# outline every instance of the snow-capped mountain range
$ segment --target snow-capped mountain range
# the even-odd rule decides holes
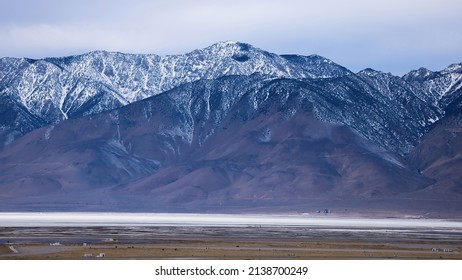
[[[0,60],[0,95],[3,99],[7,98],[23,108],[35,118],[32,127],[38,127],[48,123],[56,123],[64,119],[97,113],[121,107],[133,102],[153,96],[183,84],[203,79],[215,79],[223,76],[261,74],[268,78],[309,79],[332,79],[346,77],[360,78],[371,86],[370,90],[378,91],[378,98],[392,99],[401,98],[403,102],[416,101],[424,101],[433,113],[418,118],[423,127],[439,119],[444,113],[444,109],[457,94],[462,85],[462,65],[455,64],[440,72],[433,72],[423,68],[409,73],[402,78],[369,69],[362,71],[356,75],[345,68],[321,56],[277,55],[263,51],[248,44],[231,42],[221,42],[204,49],[198,50],[182,55],[171,55],[167,56],[126,54],[97,51],[81,55],[61,58],[27,59],[4,58]],[[24,132],[30,130],[30,124],[24,125],[25,121],[18,120],[18,125],[2,123],[3,126],[14,128]]]
[[[122,189],[129,193],[148,192],[157,197],[167,196],[166,201],[184,201],[186,192],[192,200],[208,200],[214,208],[218,200],[242,201],[243,197],[274,197],[257,187],[268,185],[274,194],[285,196],[270,180],[289,185],[298,199],[319,192],[324,197],[337,197],[350,192],[362,197],[394,195],[425,190],[438,184],[425,171],[436,159],[424,159],[414,151],[428,149],[420,146],[434,143],[426,137],[441,124],[455,126],[448,119],[458,117],[462,103],[462,64],[454,64],[441,71],[435,72],[422,68],[400,77],[370,69],[354,73],[322,56],[280,55],[269,53],[244,43],[223,42],[182,55],[138,55],[97,51],[81,55],[59,58],[32,59],[0,58],[0,166],[2,171],[0,188],[6,197],[20,197],[26,193],[42,194],[50,192],[61,199],[68,191],[85,189],[95,197],[102,195],[88,190],[88,185],[96,185],[105,190]],[[285,159],[284,150],[296,149],[298,153],[291,160]],[[300,178],[311,184],[323,186],[323,191],[304,186]],[[271,165],[283,179],[276,178],[264,167]],[[242,135],[235,143],[227,143],[233,136]],[[237,159],[225,150],[240,154],[243,158]],[[190,186],[183,178],[189,178],[196,183]],[[402,189],[396,188],[400,180],[406,184]],[[201,181],[207,176],[215,185]],[[46,190],[36,189],[40,185],[47,185]],[[256,150],[247,152],[247,146]],[[363,167],[365,174],[357,173]],[[268,153],[267,158],[258,153]],[[458,190],[450,187],[452,193]]]
[[[2,87],[2,95],[7,95],[20,100],[21,104],[36,116],[46,119],[52,118],[60,120],[79,115],[95,113],[122,106],[164,92],[182,84],[202,79],[213,79],[230,75],[250,75],[257,72],[270,77],[305,78],[320,78],[341,76],[349,71],[329,60],[318,56],[303,57],[295,56],[280,56],[263,51],[243,43],[224,42],[183,55],[173,55],[167,56],[126,54],[97,51],[77,56],[58,58],[47,58],[38,60],[5,58],[1,60],[0,77]],[[100,96],[105,96],[99,103],[85,110],[79,109]]]

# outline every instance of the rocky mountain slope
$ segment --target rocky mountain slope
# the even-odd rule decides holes
[[[327,59],[317,56],[275,55],[241,43],[224,42],[183,55],[172,56],[138,55],[98,52],[73,57],[36,60],[3,58],[0,62],[0,100],[4,105],[0,110],[3,148],[0,152],[0,197],[3,209],[44,209],[162,211],[247,211],[251,209],[271,209],[275,211],[310,211],[317,207],[440,212],[450,204],[458,212],[461,193],[457,177],[458,155],[457,137],[461,99],[462,67],[457,63],[439,72],[421,69],[400,77],[370,69],[355,74]]]

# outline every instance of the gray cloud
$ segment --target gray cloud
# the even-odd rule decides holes
[[[442,69],[451,63],[462,61],[462,31],[462,17],[458,14],[462,9],[462,2],[458,0],[431,1],[427,0],[378,0],[374,1],[364,0],[349,1],[339,0],[308,1],[294,0],[277,1],[271,0],[255,0],[214,1],[210,0],[182,1],[178,0],[162,1],[135,0],[125,1],[93,0],[66,1],[49,0],[19,0],[1,4],[3,14],[0,20],[0,56],[31,57],[58,56],[74,54],[99,49],[126,52],[167,54],[182,53],[207,46],[217,41],[230,40],[248,42],[257,47],[276,53],[321,54],[355,71],[370,67],[398,74],[402,74],[421,65],[434,70]]]

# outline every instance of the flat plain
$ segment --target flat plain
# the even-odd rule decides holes
[[[455,221],[415,219],[372,219],[339,217],[269,216],[205,215],[172,215],[169,220],[167,214],[158,216],[142,214],[140,219],[133,223],[133,217],[140,217],[136,215],[103,214],[107,220],[101,220],[101,214],[89,214],[66,217],[63,213],[57,216],[42,214],[41,219],[35,219],[36,224],[21,224],[20,220],[29,221],[31,215],[20,218],[2,213],[0,219],[0,259],[173,259],[462,259],[462,223]]]

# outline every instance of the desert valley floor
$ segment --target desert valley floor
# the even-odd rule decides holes
[[[453,220],[445,220],[386,218],[381,219],[303,215],[207,215],[173,214],[55,213],[0,213],[0,259],[198,259],[462,259],[462,222]]]

